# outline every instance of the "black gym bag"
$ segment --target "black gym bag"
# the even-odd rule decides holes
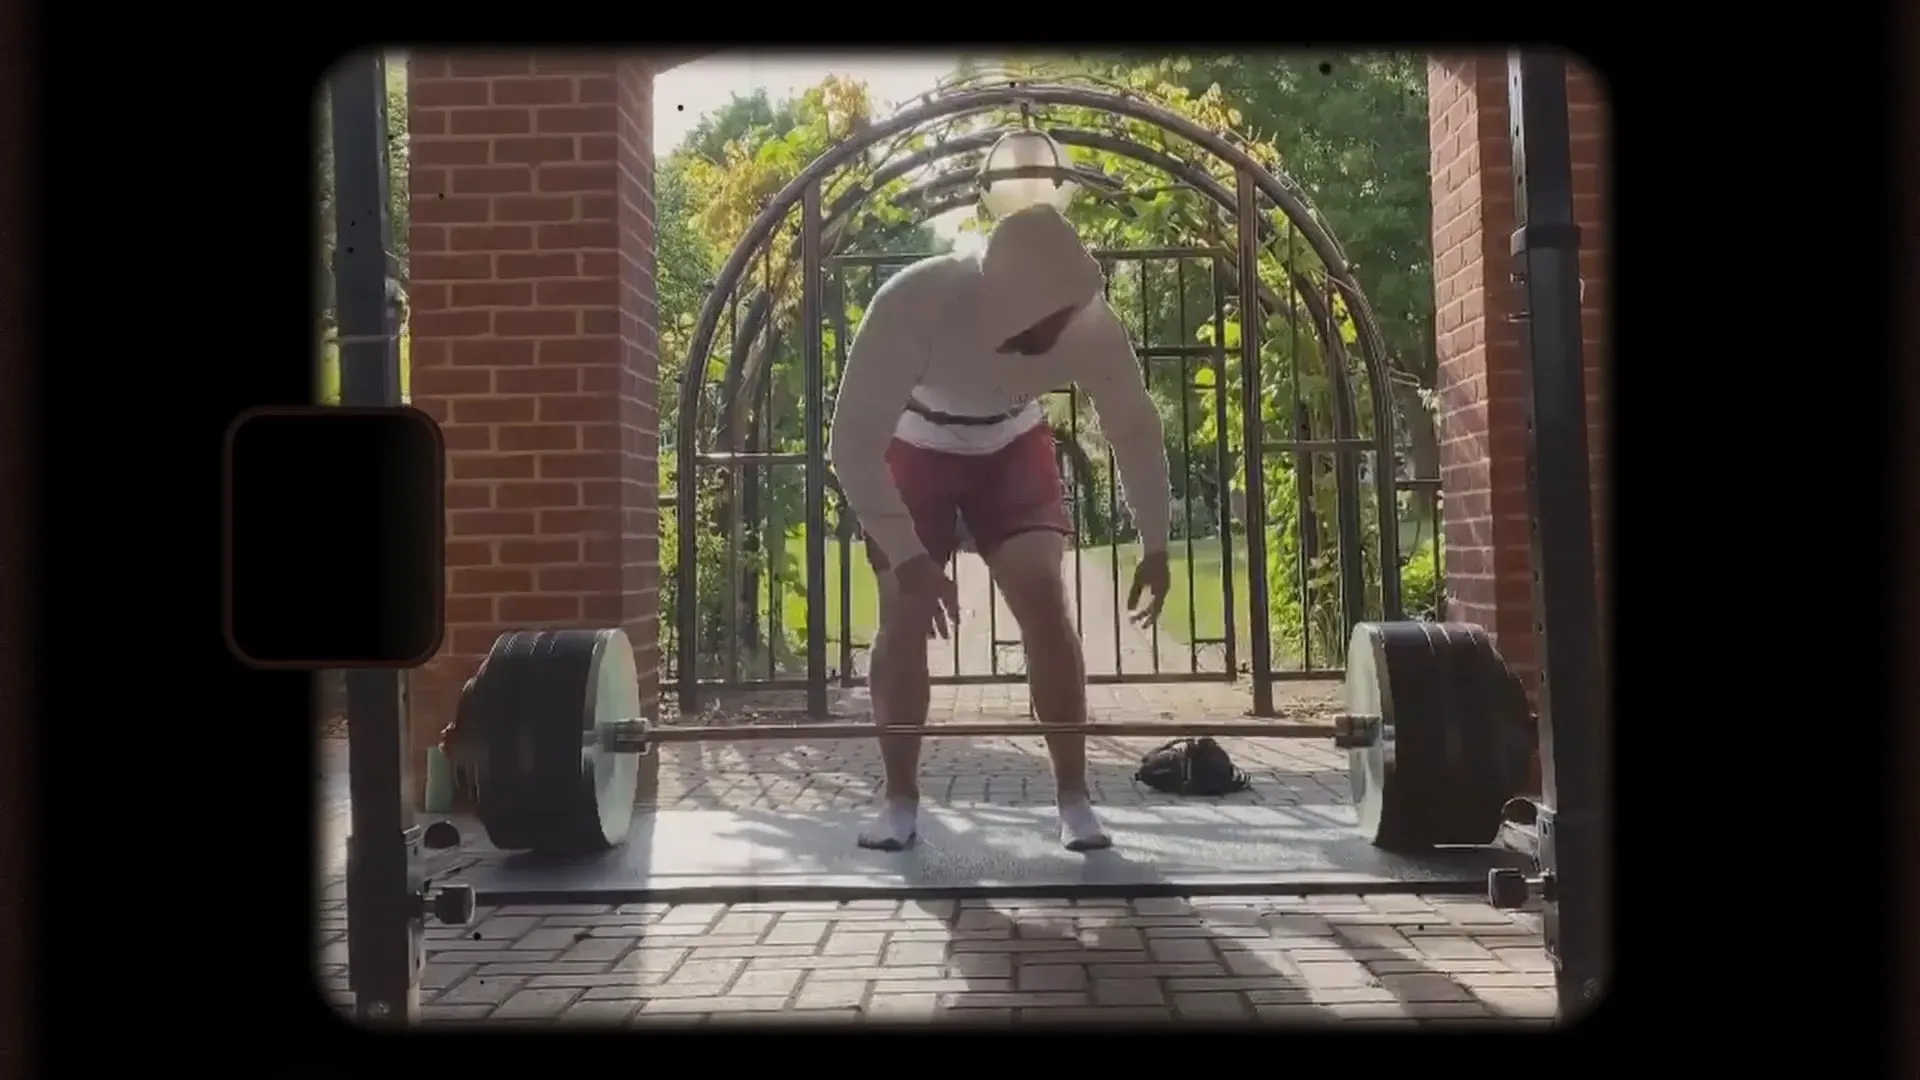
[[[1226,751],[1211,737],[1175,739],[1144,755],[1134,779],[1162,793],[1195,796],[1220,796],[1244,790],[1251,784],[1244,772],[1235,767]]]

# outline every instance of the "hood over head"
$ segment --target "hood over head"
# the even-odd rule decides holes
[[[980,319],[984,334],[995,347],[1062,308],[1082,306],[1100,294],[1105,283],[1100,264],[1088,253],[1071,224],[1053,207],[1038,204],[1001,218],[990,232],[981,258],[983,285]]]

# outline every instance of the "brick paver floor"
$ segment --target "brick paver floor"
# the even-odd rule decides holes
[[[431,928],[425,1016],[431,1021],[714,1022],[737,1018],[1031,1020],[1260,1018],[1287,1021],[1391,1022],[1541,1020],[1553,1012],[1552,978],[1534,914],[1498,912],[1470,897],[1277,897],[1180,900],[896,902],[509,907],[485,912],[473,928]],[[663,807],[816,810],[867,806],[882,792],[880,764],[872,739],[677,745],[662,748],[656,804]],[[1048,803],[1054,795],[1042,740],[1038,736],[928,742],[923,757],[923,793],[929,800],[956,805]],[[1230,738],[1221,741],[1252,781],[1251,789],[1218,801],[1331,806],[1349,801],[1344,755],[1325,740]],[[343,854],[346,812],[345,743],[330,741],[322,762],[325,831],[318,974],[328,996],[339,1003],[346,989]],[[1245,718],[1244,687],[1121,686],[1091,688],[1091,712],[1100,719]],[[1130,779],[1140,756],[1161,739],[1093,739],[1089,760],[1096,800],[1109,806],[1192,802],[1147,790]],[[936,687],[933,721],[1026,717],[1024,686]],[[790,722],[793,700],[763,695],[735,698],[686,723]],[[1338,684],[1281,684],[1275,696],[1290,717],[1325,717],[1338,709]],[[843,694],[834,711],[855,717],[865,711],[862,693]]]
[[[430,930],[425,1020],[604,1024],[720,1022],[733,1019],[942,1020],[1005,1022],[1266,1019],[1285,1022],[1545,1021],[1553,1012],[1552,976],[1534,914],[1500,912],[1470,898],[1317,896],[1196,900],[914,901],[507,907],[487,912],[473,928]],[[320,979],[331,1001],[347,1006],[342,885],[321,902]]]

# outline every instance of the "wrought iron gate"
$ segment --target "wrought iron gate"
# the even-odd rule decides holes
[[[1146,250],[1099,250],[1111,298],[1131,331],[1149,386],[1181,386],[1167,430],[1175,491],[1178,626],[1163,624],[1131,642],[1121,606],[1132,536],[1110,460],[1073,388],[1060,388],[1048,405],[1076,538],[1067,571],[1093,682],[1250,681],[1255,713],[1271,714],[1274,681],[1338,676],[1347,629],[1359,619],[1401,617],[1399,558],[1404,493],[1423,490],[1437,517],[1437,477],[1406,477],[1380,334],[1344,254],[1294,188],[1264,168],[1238,143],[1137,96],[1078,86],[993,83],[990,77],[952,85],[822,155],[767,204],[727,261],[703,307],[683,373],[670,496],[673,537],[663,536],[662,564],[672,559],[667,681],[691,710],[702,686],[807,690],[810,711],[825,712],[829,685],[859,686],[878,607],[860,538],[823,458],[831,403],[857,313],[888,273],[923,255],[859,253],[865,203],[883,195],[921,221],[975,201],[975,159],[1015,125],[977,127],[980,118],[1070,105],[1148,122],[1215,156],[1205,168],[1109,131],[1044,126],[1056,143],[1120,155],[1156,168],[1204,201],[1217,226],[1207,242]],[[980,611],[935,668],[935,683],[1021,682],[1025,672],[1002,656],[1017,643],[988,577]],[[1124,203],[1127,192],[1085,164],[1060,170],[1094,196]],[[938,131],[930,146],[876,159],[872,151],[904,136]],[[908,188],[910,175],[956,157],[962,166]],[[958,554],[951,569],[963,578],[986,573]],[[1203,626],[1202,607],[1220,618]]]

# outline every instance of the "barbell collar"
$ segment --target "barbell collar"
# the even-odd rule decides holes
[[[1375,745],[1380,739],[1383,724],[1382,717],[1365,715],[1341,715],[1335,717],[1332,724],[1334,747],[1341,749],[1359,749]]]

